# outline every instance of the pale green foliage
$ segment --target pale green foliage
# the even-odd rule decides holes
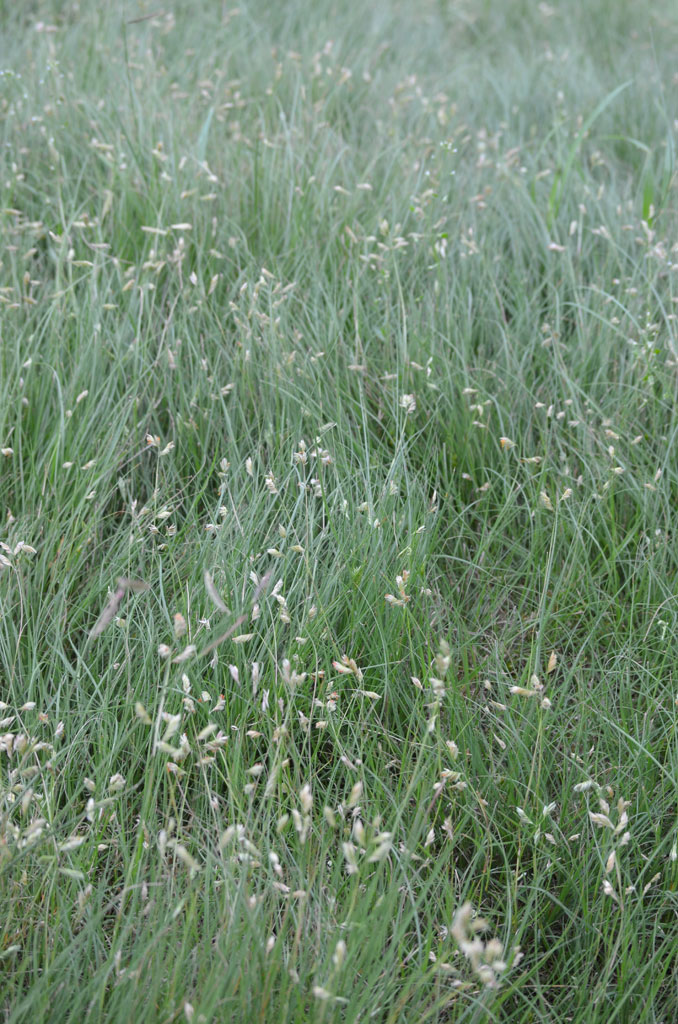
[[[37,2],[2,7],[0,114],[0,1000],[6,1021],[339,1021],[666,1022],[676,1019],[676,549],[673,534],[678,489],[675,56],[678,28],[674,4],[603,0],[396,2],[174,3],[150,19],[155,5]]]

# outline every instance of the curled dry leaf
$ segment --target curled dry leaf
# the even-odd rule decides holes
[[[215,585],[212,577],[208,570],[205,570],[204,575],[204,581],[206,590],[209,597],[220,612],[227,614],[229,610],[218,591]]]
[[[120,577],[117,581],[116,589],[107,603],[95,625],[90,632],[90,637],[95,637],[101,634],[114,619],[119,609],[121,603],[127,592],[137,593],[145,591],[149,589],[149,585],[143,581]]]

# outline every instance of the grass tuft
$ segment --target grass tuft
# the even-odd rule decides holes
[[[5,1021],[474,1022],[660,1023],[678,1018],[677,940],[676,547],[678,392],[675,52],[678,23],[672,4],[605,0],[487,3],[309,2],[142,6],[37,1],[0,12],[0,896],[0,1003]]]

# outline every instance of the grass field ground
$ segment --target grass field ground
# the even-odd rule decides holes
[[[398,0],[143,4],[28,2],[0,6],[0,1007],[9,1022],[508,1022],[670,1024],[678,1018],[677,700],[678,264],[676,147],[678,14],[673,3],[618,0]]]

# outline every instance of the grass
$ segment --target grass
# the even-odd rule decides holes
[[[678,1016],[676,545],[678,388],[675,50],[678,24],[672,4],[603,0],[355,4],[319,2],[154,5],[37,2],[1,6],[0,319],[0,1003],[5,1021],[547,1022],[665,1024]]]

